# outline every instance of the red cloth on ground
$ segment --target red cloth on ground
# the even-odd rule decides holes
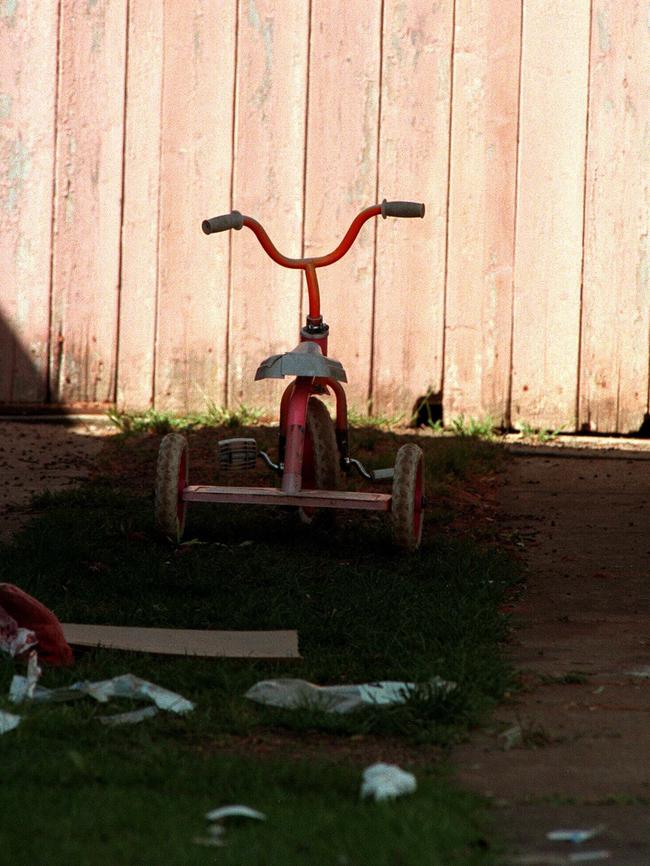
[[[0,606],[16,621],[19,626],[34,631],[38,640],[37,650],[39,660],[54,666],[70,665],[74,663],[74,657],[72,651],[65,638],[61,624],[55,615],[40,602],[17,587],[7,583],[0,583]]]

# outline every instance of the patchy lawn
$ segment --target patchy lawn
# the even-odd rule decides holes
[[[300,527],[293,513],[278,510],[194,506],[183,546],[156,538],[153,529],[151,484],[159,436],[140,434],[108,441],[95,480],[73,493],[41,497],[34,507],[41,513],[2,553],[0,579],[16,583],[51,607],[63,621],[227,629],[297,628],[303,660],[276,663],[174,658],[101,651],[83,654],[74,671],[45,671],[42,684],[52,686],[132,672],[181,693],[196,703],[195,711],[181,718],[162,714],[135,727],[108,729],[98,723],[93,701],[22,708],[23,724],[0,740],[5,777],[16,781],[0,788],[13,864],[38,861],[49,842],[48,863],[133,864],[159,862],[162,849],[165,863],[223,863],[396,864],[494,863],[495,851],[486,842],[480,802],[451,788],[444,777],[444,747],[478,723],[513,685],[513,674],[499,651],[508,624],[499,607],[518,576],[512,560],[472,539],[466,530],[483,504],[471,487],[491,473],[500,458],[497,446],[476,440],[400,435],[372,429],[353,433],[354,454],[372,466],[389,465],[398,445],[415,440],[425,448],[431,509],[421,552],[406,557],[390,549],[382,517],[344,514],[333,529]],[[266,708],[243,699],[243,692],[257,680],[288,675],[322,683],[348,683],[390,678],[423,683],[436,674],[458,684],[444,699],[423,688],[402,706],[337,716],[310,709],[291,711]],[[380,758],[417,766],[418,792],[390,805],[358,802],[360,772],[366,762]],[[203,835],[202,813],[225,802],[243,802],[268,813],[269,822],[232,827],[224,849],[200,848],[191,838]],[[198,430],[190,433],[191,483],[213,480],[213,448],[220,431]],[[0,665],[0,690],[9,685],[13,664]],[[249,431],[270,448],[271,429]],[[310,762],[286,759],[302,747]],[[123,700],[100,712],[129,708]],[[228,428],[226,436],[247,434]]]

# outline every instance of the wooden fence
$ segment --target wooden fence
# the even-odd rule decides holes
[[[322,305],[331,330],[330,352],[345,363],[352,402],[385,414],[408,410],[419,395],[442,391],[446,416],[490,414],[502,423],[624,432],[637,429],[648,411],[650,356],[650,6],[647,0],[161,0],[1,0],[0,13],[0,402],[104,403],[183,410],[214,404],[272,405],[278,384],[252,382],[259,360],[295,345],[303,302],[299,275],[271,264],[248,231],[204,237],[200,220],[236,208],[263,221],[276,245],[289,255],[316,254],[332,249],[357,211],[384,198],[422,200],[428,206],[425,220],[378,220],[364,229],[350,255],[321,275]]]

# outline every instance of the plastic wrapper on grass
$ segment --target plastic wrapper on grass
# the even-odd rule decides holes
[[[371,797],[377,802],[394,799],[405,794],[413,793],[418,788],[415,776],[395,765],[383,763],[376,763],[366,768],[363,773],[360,795],[362,799]]]
[[[563,841],[578,844],[588,841],[600,834],[607,828],[602,824],[588,829],[560,829],[547,832],[546,837],[551,841]]]
[[[10,685],[9,700],[13,703],[20,703],[25,700],[33,700],[34,698],[38,680],[43,672],[38,663],[38,657],[36,651],[32,650],[29,654],[26,676],[15,675],[12,680]]]
[[[253,819],[261,821],[266,821],[266,815],[259,811],[244,805],[227,805],[210,811],[205,815],[207,821],[214,822],[208,828],[208,835],[203,837],[195,837],[193,841],[197,844],[210,847],[222,847],[226,844],[224,840],[225,828],[221,822],[227,818],[236,818]]]
[[[10,688],[10,698],[15,704],[27,699],[39,703],[63,701],[89,696],[101,703],[106,703],[113,698],[127,698],[150,701],[159,709],[178,714],[184,714],[194,709],[194,704],[176,693],[130,674],[125,674],[108,680],[94,682],[80,681],[68,687],[50,689],[39,686],[27,677],[14,676]]]
[[[330,686],[319,686],[300,679],[283,678],[258,682],[245,693],[245,697],[256,702],[270,706],[289,709],[310,708],[338,714],[346,714],[372,707],[387,707],[407,703],[412,695],[424,688],[429,699],[433,694],[440,695],[446,694],[456,689],[456,684],[447,682],[438,677],[433,677],[427,684],[421,684],[393,681],[382,681],[371,683]]]
[[[238,804],[236,805],[230,805],[219,807],[207,813],[205,817],[209,821],[221,821],[227,818],[237,817],[238,818],[247,818],[266,821],[266,814],[247,806]]]
[[[0,710],[0,735],[8,732],[16,728],[21,721],[21,717],[17,715],[4,711]]]

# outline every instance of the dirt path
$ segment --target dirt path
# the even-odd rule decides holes
[[[113,431],[100,421],[43,423],[16,422],[0,420],[0,541],[6,541],[30,518],[26,509],[33,495],[42,493],[47,490],[55,492],[76,484],[89,473],[92,462],[101,449],[105,437]]]
[[[495,819],[514,847],[513,861],[534,864],[569,862],[568,855],[586,850],[609,850],[608,862],[621,866],[650,864],[650,679],[628,674],[646,667],[650,677],[650,450],[646,443],[618,443],[628,451],[559,451],[514,457],[499,495],[504,530],[520,540],[528,572],[527,587],[513,613],[517,627],[510,650],[515,666],[526,671],[527,690],[497,712],[494,728],[454,752],[458,782],[493,799]],[[546,833],[555,828],[599,826],[608,825],[599,837],[578,847],[546,841]],[[502,730],[514,727],[512,738],[521,730],[521,741],[508,748]]]

